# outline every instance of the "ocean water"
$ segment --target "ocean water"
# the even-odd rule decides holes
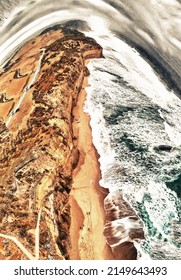
[[[118,1],[114,0],[80,1],[52,1],[40,0],[30,2],[26,5],[23,1],[10,1],[11,5],[3,8],[1,17],[2,25],[0,44],[1,55],[0,60],[1,65],[5,64],[9,56],[28,39],[38,34],[47,27],[60,23],[79,30],[92,37],[103,47],[104,58],[92,60],[88,66],[90,73],[89,82],[90,86],[86,89],[88,94],[84,109],[90,116],[94,144],[100,156],[99,160],[102,174],[101,186],[109,189],[109,194],[105,201],[105,208],[109,212],[114,208],[115,215],[105,226],[105,235],[111,247],[116,246],[128,241],[133,242],[138,251],[138,258],[147,259],[181,259],[181,97],[181,69],[180,65],[181,35],[180,29],[181,9],[180,1],[172,0],[167,1],[161,0]],[[113,235],[110,239],[106,234],[107,230]],[[0,4],[6,3],[1,0]]]
[[[181,134],[181,125],[178,121],[181,117],[181,100],[172,93],[166,90],[157,78],[153,76],[153,81],[145,82],[146,78],[139,70],[140,60],[137,70],[137,80],[134,73],[132,77],[129,70],[129,65],[117,63],[111,59],[94,60],[89,65],[91,73],[90,81],[91,87],[87,89],[88,95],[85,110],[91,115],[91,125],[93,133],[93,140],[100,156],[100,163],[102,174],[101,185],[109,189],[111,195],[120,190],[124,200],[128,202],[143,223],[146,240],[138,242],[144,252],[154,259],[176,259],[181,258],[181,237],[180,233],[181,195],[180,191],[181,175],[181,148],[180,144]],[[130,49],[130,56],[140,59],[139,54]],[[147,73],[149,79],[153,73],[151,67]],[[137,225],[133,223],[132,227],[136,229]],[[165,98],[163,102],[163,94],[165,94]],[[129,241],[133,240],[128,238]]]

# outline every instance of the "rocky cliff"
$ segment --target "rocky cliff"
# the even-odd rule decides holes
[[[62,27],[57,30],[49,29],[25,44],[21,49],[17,50],[15,54],[1,70],[0,79],[0,259],[68,259],[71,245],[69,236],[70,216],[70,207],[68,201],[68,196],[71,188],[72,178],[72,172],[77,163],[79,154],[72,131],[72,110],[76,104],[78,95],[81,89],[84,77],[88,75],[88,71],[85,65],[87,59],[100,57],[102,52],[101,47],[92,39],[79,32]]]

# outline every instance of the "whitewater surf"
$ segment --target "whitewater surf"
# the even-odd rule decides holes
[[[69,28],[76,29],[95,39],[102,46],[104,58],[90,62],[88,66],[90,73],[88,93],[85,105],[85,110],[90,116],[94,144],[100,156],[100,166],[102,175],[101,186],[109,189],[109,194],[105,200],[105,210],[109,219],[105,225],[104,234],[109,245],[113,248],[127,242],[133,242],[138,251],[138,258],[147,259],[181,259],[181,185],[181,90],[180,43],[181,35],[180,30],[181,8],[180,1],[147,0],[131,1],[102,0],[96,1],[43,1],[33,1],[26,4],[22,1],[10,1],[11,5],[3,7],[4,1],[0,1],[2,9],[1,19],[0,60],[1,66],[5,65],[15,52],[22,46],[24,42],[38,34],[48,27],[58,24],[63,24]]]

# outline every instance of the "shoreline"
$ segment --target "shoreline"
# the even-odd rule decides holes
[[[115,257],[103,234],[106,214],[104,208],[104,200],[108,193],[104,188],[100,187],[99,182],[101,175],[100,166],[98,160],[99,156],[92,142],[92,131],[90,125],[90,116],[82,110],[86,99],[87,93],[84,87],[88,87],[88,77],[84,77],[82,88],[78,97],[77,104],[73,109],[72,113],[73,117],[73,136],[76,140],[76,145],[79,151],[79,160],[77,166],[73,172],[73,183],[69,198],[71,219],[70,232],[70,236],[72,247],[70,254],[70,259],[78,260],[79,259],[85,260],[92,259],[96,260],[100,259],[107,260],[114,260]]]

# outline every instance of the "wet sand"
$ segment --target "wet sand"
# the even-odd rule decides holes
[[[85,77],[83,84],[82,91],[80,92],[77,104],[73,111],[74,120],[73,125],[73,133],[76,138],[78,149],[80,153],[79,161],[77,166],[73,173],[73,183],[70,195],[71,217],[71,222],[70,233],[72,248],[70,256],[70,259],[95,260],[104,259],[106,260],[115,259],[110,248],[106,243],[103,233],[105,219],[105,215],[103,203],[104,199],[108,192],[99,186],[99,182],[101,175],[98,159],[98,155],[92,141],[92,134],[90,124],[89,126],[90,119],[89,115],[83,112],[83,109],[87,93],[84,88],[88,85],[88,79]]]

